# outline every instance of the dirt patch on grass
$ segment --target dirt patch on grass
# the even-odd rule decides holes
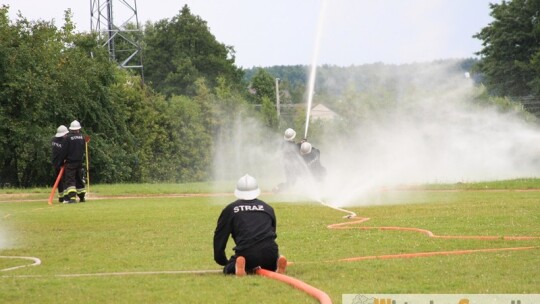
[[[171,198],[194,197],[217,197],[232,196],[232,193],[185,193],[181,194],[145,194],[123,195],[119,195],[113,196],[107,195],[91,194],[87,197],[89,201],[95,200],[114,199],[126,199],[149,198]],[[21,202],[31,202],[42,201],[46,203],[48,202],[48,197],[46,197],[41,194],[26,194],[23,193],[19,194],[0,194],[0,203]],[[58,204],[58,199],[55,195],[53,202],[54,204]]]

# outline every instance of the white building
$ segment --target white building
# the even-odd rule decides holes
[[[318,104],[312,108],[311,111],[311,117],[312,119],[331,120],[338,117],[338,114],[337,114],[325,106],[321,104]]]

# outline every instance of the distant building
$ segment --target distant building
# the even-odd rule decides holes
[[[331,120],[338,117],[338,114],[337,114],[322,104],[318,104],[312,108],[311,111],[311,117],[312,119]]]

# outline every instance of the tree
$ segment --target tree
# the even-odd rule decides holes
[[[193,15],[186,4],[177,16],[173,17],[170,21],[166,19],[153,23],[146,23],[144,35],[145,55],[145,79],[153,84],[153,88],[167,96],[178,95],[196,96],[196,80],[204,77],[210,87],[216,86],[218,77],[223,77],[229,83],[241,87],[243,71],[235,66],[235,57],[233,48],[218,42],[207,26],[206,21],[202,20],[199,16]]]
[[[196,63],[198,79],[188,75],[188,84],[197,90],[194,98],[171,94],[169,98],[152,90],[131,70],[119,69],[116,63],[110,61],[107,51],[93,34],[75,34],[69,9],[65,16],[65,25],[60,29],[45,21],[32,22],[21,16],[14,24],[9,21],[7,7],[1,7],[0,12],[0,134],[0,186],[24,187],[50,185],[54,179],[50,162],[50,140],[59,124],[67,125],[74,119],[81,121],[84,135],[91,135],[90,154],[90,173],[94,183],[171,181],[175,182],[198,181],[209,178],[213,149],[212,135],[219,130],[226,130],[231,125],[224,120],[235,108],[245,108],[246,101],[235,87],[240,85],[241,72],[233,65],[228,48],[220,44],[207,32],[206,40],[198,41],[196,32],[186,43],[195,47],[185,60]],[[190,18],[189,10],[184,10],[183,25],[186,36],[197,27],[197,18]],[[169,58],[159,59],[166,66]],[[201,52],[213,48],[215,52]],[[206,86],[210,80],[214,86]],[[154,32],[158,36],[166,34]]]
[[[534,94],[540,94],[540,0],[521,0],[503,1],[499,4],[490,4],[491,12],[494,21],[473,36],[483,41],[483,49],[476,54],[483,56],[477,67],[485,76],[485,84],[492,93],[504,96],[522,96]]]
[[[13,24],[9,22],[7,7],[3,6],[0,10],[0,69],[0,136],[0,184],[17,187],[38,185],[46,183],[50,175],[51,167],[49,163],[50,151],[50,140],[56,127],[60,124],[57,114],[61,111],[53,101],[60,95],[58,90],[61,86],[57,81],[60,71],[59,67],[70,58],[61,52],[67,48],[63,40],[68,33],[58,31],[51,23],[43,21],[33,23],[20,16],[18,20]]]
[[[160,155],[156,153],[154,161],[159,165],[158,170],[152,172],[152,180],[157,181],[180,182],[189,182],[205,180],[208,176],[209,169],[211,165],[211,154],[210,143],[211,137],[205,132],[205,128],[202,117],[204,115],[199,104],[193,100],[185,96],[174,96],[167,101],[164,110],[161,125],[166,132]]]
[[[16,22],[10,23],[7,17],[7,9],[3,7],[0,11],[0,33],[2,37],[0,44],[0,122],[0,184],[18,187],[25,187],[51,184],[54,179],[49,159],[51,151],[50,140],[59,124],[67,125],[73,120],[78,119],[83,127],[83,133],[93,136],[90,151],[92,158],[92,175],[95,182],[131,181],[133,177],[133,163],[135,163],[134,138],[127,126],[125,117],[129,117],[130,109],[124,99],[116,97],[123,96],[121,83],[126,79],[126,71],[117,68],[116,64],[109,61],[107,51],[98,45],[94,35],[73,33],[74,28],[69,9],[65,15],[65,24],[60,30],[51,23],[43,21],[32,22],[20,16]]]
[[[275,78],[268,72],[264,69],[258,69],[251,81],[250,87],[253,92],[252,101],[255,104],[260,105],[260,111],[263,122],[264,121],[265,125],[273,129],[277,128],[279,124],[275,102],[276,98]]]
[[[254,76],[251,80],[250,88],[254,91],[254,103],[258,104],[262,104],[262,99],[265,97],[269,99],[275,99],[275,78],[268,72],[264,69],[258,69]]]
[[[273,99],[270,99],[266,96],[262,98],[261,105],[261,113],[262,119],[267,127],[271,128],[272,129],[277,129],[279,125],[278,117],[277,116],[276,105]]]

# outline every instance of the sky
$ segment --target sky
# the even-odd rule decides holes
[[[184,5],[188,5],[192,13],[206,20],[211,32],[220,43],[235,47],[237,65],[246,68],[257,66],[290,65],[308,65],[312,63],[345,66],[375,63],[400,64],[447,59],[478,57],[474,54],[482,49],[481,40],[471,37],[491,22],[489,3],[500,3],[500,0],[284,0],[264,1],[242,0],[197,0],[181,1],[161,0],[157,1],[143,0],[112,0],[116,23],[127,20],[124,3],[136,4],[138,18],[141,25],[148,21],[154,22],[176,16]],[[54,20],[57,26],[62,26],[64,11],[70,7],[78,31],[90,31],[90,4],[98,0],[0,0],[1,4],[10,5],[10,19],[15,20],[18,10],[29,20]]]

